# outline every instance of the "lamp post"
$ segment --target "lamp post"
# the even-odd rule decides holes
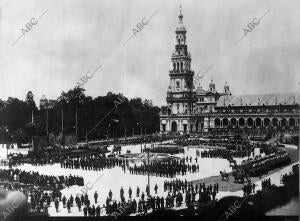
[[[109,123],[107,131],[107,141],[109,138],[109,133],[110,123]]]
[[[8,135],[9,137],[8,129],[6,129],[7,137],[6,150],[7,148],[7,161],[8,159],[8,152],[9,146]]]
[[[140,126],[140,135],[142,138],[142,126],[140,122],[136,123],[136,124],[139,128]]]
[[[77,139],[78,129],[78,112],[76,107],[75,118],[75,129],[76,137]]]
[[[149,195],[151,190],[150,185],[150,174],[149,167],[150,163],[149,165],[150,155],[150,149],[149,148],[145,148],[147,149],[143,150],[147,152],[147,171],[148,181]]]
[[[88,149],[88,133],[86,133],[86,143]]]
[[[124,131],[125,141],[126,139],[126,127],[124,127]]]

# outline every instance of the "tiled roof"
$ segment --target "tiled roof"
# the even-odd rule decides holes
[[[299,104],[300,102],[300,94],[298,93],[283,93],[281,94],[269,94],[249,95],[242,95],[238,96],[230,95],[221,96],[217,102],[217,106],[226,106],[230,105],[232,106],[251,105],[255,106],[256,105],[260,105],[264,104],[265,105],[286,104],[294,104],[294,102]]]

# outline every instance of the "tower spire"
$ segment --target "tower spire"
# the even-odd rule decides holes
[[[180,4],[180,12],[178,18],[179,16],[179,22],[182,22],[183,17],[182,12],[182,6]]]
[[[180,12],[178,16],[179,20],[178,25],[176,31],[176,33],[181,32],[182,32],[186,33],[186,29],[185,28],[182,19],[183,21],[182,8],[180,4]]]

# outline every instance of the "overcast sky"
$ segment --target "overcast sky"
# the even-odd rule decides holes
[[[20,0],[16,1],[0,0],[0,74],[1,78],[0,99],[6,99],[10,96],[24,99],[29,90],[33,91],[36,101],[44,95],[50,99],[56,99],[62,92],[73,88],[88,71],[93,72],[99,65],[104,64],[84,86],[86,94],[94,97],[104,95],[109,91],[122,93],[130,98],[138,96],[143,98],[152,99],[155,105],[165,104],[166,91],[169,84],[168,70],[171,69],[171,55],[174,50],[175,38],[175,30],[178,23],[179,5],[182,4],[183,21],[187,31],[187,45],[192,57],[192,69],[202,75],[207,68],[214,64],[204,75],[201,83],[205,89],[212,78],[215,82],[218,91],[222,91],[226,80],[233,94],[246,94],[296,92],[300,81],[300,44],[300,0],[294,0],[150,0]],[[124,42],[133,34],[133,29],[143,18],[147,19],[154,14],[146,26],[123,46]],[[243,30],[256,16],[257,20],[264,15],[258,25],[235,45],[234,45],[244,34]],[[22,30],[29,21],[34,21],[43,14],[35,26],[12,45],[22,34]]]

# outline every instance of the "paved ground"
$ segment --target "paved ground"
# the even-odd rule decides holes
[[[97,203],[102,206],[105,202],[106,197],[110,189],[112,189],[114,199],[119,200],[119,192],[121,185],[124,188],[126,200],[128,196],[128,187],[131,186],[133,190],[133,196],[135,197],[136,186],[139,186],[143,192],[147,183],[147,176],[137,175],[122,172],[121,168],[106,169],[102,171],[95,171],[68,169],[62,168],[57,164],[41,166],[34,166],[27,164],[17,167],[29,171],[37,171],[42,174],[61,175],[61,174],[70,175],[68,174],[83,176],[87,185],[88,181],[89,183],[88,194],[92,204],[94,203],[93,196],[95,190],[98,190],[100,203]],[[228,161],[224,159],[206,158],[198,158],[198,163],[200,167],[200,171],[196,173],[188,173],[185,177],[179,176],[177,177],[183,179],[185,178],[195,183],[204,182],[207,184],[219,183],[219,192],[216,197],[219,199],[228,195],[242,196],[242,184],[237,184],[233,183],[233,177],[230,175],[230,182],[222,181],[219,175],[219,171],[225,168],[227,172],[231,172]],[[60,210],[57,214],[52,202],[49,210],[50,216],[83,216],[83,211],[79,212],[77,207],[73,207],[71,213],[67,213],[67,209],[60,204]],[[271,182],[277,185],[280,185],[280,175],[291,171],[291,165],[284,168],[277,169],[269,173],[267,176],[271,178]],[[159,186],[158,193],[159,196],[164,196],[167,194],[163,192],[163,180],[172,180],[171,178],[155,177],[151,177],[150,183],[152,192],[153,194],[153,188],[156,182]],[[70,188],[66,188],[61,192],[68,197],[72,195],[80,194],[83,187],[73,186]],[[193,158],[192,163],[196,163],[195,160],[196,152],[197,148],[185,147],[185,154],[179,154],[175,156],[181,157],[192,156]],[[299,160],[298,150],[293,145],[286,149],[290,153],[293,163]],[[133,154],[140,152],[140,145],[129,145],[121,149],[124,154],[129,148]],[[261,181],[257,178],[251,179],[257,186],[256,190],[261,189]],[[236,158],[238,164],[244,159]],[[105,216],[104,209],[101,214]]]

